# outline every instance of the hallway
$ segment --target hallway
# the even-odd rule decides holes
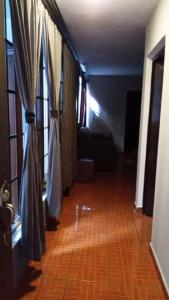
[[[151,231],[151,219],[140,214],[134,211],[135,183],[135,171],[131,170],[131,163],[126,161],[124,171],[122,165],[119,170],[114,173],[104,173],[96,174],[95,182],[90,184],[76,183],[71,192],[71,196],[64,199],[60,225],[57,232],[47,232],[47,250],[41,262],[34,262],[30,268],[31,271],[27,279],[30,284],[24,285],[19,299],[62,300],[157,300],[168,299],[164,292],[149,249],[149,243]],[[41,276],[34,280],[32,280],[35,274],[39,272],[42,271]]]

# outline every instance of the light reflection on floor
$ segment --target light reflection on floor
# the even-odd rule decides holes
[[[134,181],[134,173],[128,169],[127,175],[121,170],[115,173],[101,174],[97,174],[95,182],[87,184],[77,183],[73,189],[70,197],[66,197],[64,201],[63,206],[60,226],[57,232],[47,232],[47,251],[41,262],[32,263],[33,267],[42,271],[41,276],[33,280],[28,286],[24,286],[21,299],[90,300],[158,300],[167,299],[163,292],[163,290],[149,250],[149,244],[151,233],[151,219],[142,215],[134,210],[134,196],[135,192]],[[34,286],[34,292],[28,293],[30,286]]]

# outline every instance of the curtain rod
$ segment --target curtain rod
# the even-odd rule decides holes
[[[42,2],[47,10],[54,23],[57,25],[58,29],[62,35],[63,41],[68,47],[72,54],[74,58],[78,63],[82,75],[87,82],[88,80],[88,76],[86,72],[83,72],[83,71],[80,65],[80,58],[78,53],[73,43],[66,25],[58,6],[56,2],[58,0],[42,0]]]

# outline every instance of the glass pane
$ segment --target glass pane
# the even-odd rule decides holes
[[[11,179],[12,179],[18,175],[17,172],[17,138],[12,138],[10,141],[10,145],[11,161]]]
[[[13,43],[12,31],[11,16],[10,7],[9,0],[7,0],[5,1],[6,5],[6,39],[11,42]]]
[[[59,107],[60,113],[62,113],[63,107],[63,85],[61,82],[60,86],[60,90],[59,101]]]
[[[37,93],[37,97],[40,97],[41,96],[40,85],[40,75],[38,81]]]
[[[38,129],[44,127],[42,126],[43,118],[42,120],[43,116],[43,103],[41,99],[37,99],[36,102],[36,126]]]
[[[49,102],[46,100],[43,101],[44,107],[43,106],[44,112],[44,127],[48,127],[49,118],[48,120],[49,114]]]
[[[9,121],[10,131],[10,135],[12,135],[16,134],[16,96],[14,94],[10,94],[9,92],[8,96],[9,102]]]
[[[23,140],[22,143],[23,147],[23,151],[24,151],[25,143],[25,131],[26,125],[25,114],[25,110],[23,104],[22,107],[22,136]]]
[[[63,83],[64,79],[64,73],[62,68],[61,73],[61,80]]]
[[[41,130],[37,130],[37,137],[38,151],[39,159],[42,159],[43,157],[43,131]]]
[[[46,58],[45,43],[45,36],[43,31],[42,38],[42,49],[43,59],[42,57],[43,63],[43,67],[46,68],[47,62],[46,63]]]
[[[22,106],[22,133],[26,132],[25,131],[26,120],[25,119],[25,110],[23,104]]]
[[[44,154],[45,156],[48,152],[48,128],[44,130]]]
[[[83,78],[79,77],[79,87],[78,102],[78,123],[80,123],[80,116],[81,102],[82,87],[82,79]]]
[[[16,91],[14,90],[16,89],[15,86],[15,76],[14,59],[14,52],[13,48],[9,45],[7,45],[7,57],[8,73],[8,89]]]
[[[46,71],[44,68],[43,73],[43,98],[48,99],[48,93],[47,78]]]
[[[16,214],[18,214],[18,205],[19,201],[18,196],[18,180],[16,179],[15,181],[11,183],[11,195],[12,203],[14,206]]]
[[[44,178],[46,181],[48,171],[48,155],[44,157]]]

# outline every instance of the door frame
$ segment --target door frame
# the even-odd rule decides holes
[[[147,165],[149,148],[150,148],[149,139],[149,133],[151,125],[151,115],[153,107],[153,89],[154,81],[155,63],[157,61],[161,59],[159,58],[163,57],[165,60],[165,40],[163,40],[163,45],[153,57],[152,60],[152,65],[151,84],[150,99],[149,110],[148,121],[147,138],[146,147],[145,166],[144,175],[143,194],[143,205],[142,209],[143,213],[147,214],[146,211],[145,191],[146,179]],[[161,105],[160,108],[160,113],[159,124],[158,139],[157,144],[160,144],[159,143],[159,133],[160,129],[161,113]],[[156,165],[156,170],[157,170],[158,151],[158,145],[157,146]],[[156,198],[155,197],[156,179],[155,179],[154,186],[154,196],[152,197]],[[163,90],[162,88],[161,96],[161,100],[160,104],[162,104],[162,96]],[[163,74],[164,72],[164,62],[163,64]],[[153,207],[154,205],[154,198],[153,200]],[[156,171],[155,172],[155,178],[156,178]],[[153,214],[152,212],[152,216],[153,218]],[[150,215],[149,213],[148,215]]]

